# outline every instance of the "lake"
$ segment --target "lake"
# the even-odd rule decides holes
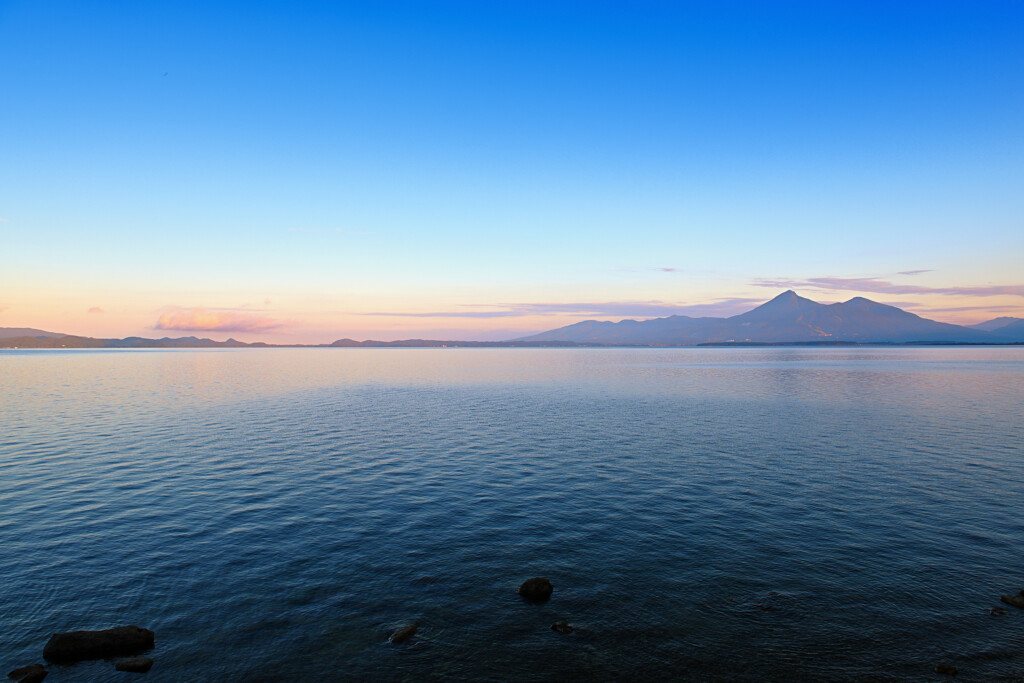
[[[157,631],[150,681],[269,680],[937,680],[936,663],[954,664],[962,681],[1024,677],[1024,609],[992,617],[1000,594],[1024,590],[1024,347],[855,348],[554,349],[291,349],[0,351],[0,663],[9,669],[37,661],[51,632],[135,624]],[[108,661],[51,667],[47,682],[126,680]],[[531,576],[547,576],[556,588],[546,604],[525,603],[515,589]],[[416,623],[417,635],[401,645],[387,642],[392,630]],[[576,629],[565,635],[549,628],[561,619]]]

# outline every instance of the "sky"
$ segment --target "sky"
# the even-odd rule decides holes
[[[441,2],[80,2],[0,0],[0,324],[101,337],[190,335],[290,343],[320,343],[342,338],[508,339],[584,320],[739,314],[789,288],[823,303],[863,296],[942,321],[968,324],[1003,315],[1024,317],[1024,3],[1013,1],[927,2],[605,2],[593,1]]]

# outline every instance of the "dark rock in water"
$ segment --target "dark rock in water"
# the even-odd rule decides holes
[[[536,601],[543,601],[549,599],[553,591],[553,586],[547,578],[539,577],[535,577],[527,580],[519,587],[518,592],[521,596],[529,600]]]
[[[990,610],[990,615],[993,616],[1003,617],[1007,616],[1007,611],[1000,607],[991,607]]]
[[[128,659],[120,660],[115,665],[115,670],[120,671],[142,673],[148,672],[154,663],[153,659],[146,657],[136,657]]]
[[[566,634],[573,632],[574,628],[565,620],[561,620],[551,625],[552,630],[559,633]]]
[[[1000,598],[1003,603],[1019,608],[1024,609],[1024,594],[1019,594],[1017,595],[1002,595]]]
[[[389,638],[389,642],[396,643],[401,643],[410,639],[417,633],[418,629],[417,625],[407,625],[396,630]]]
[[[50,661],[65,663],[70,663],[82,660],[109,658],[134,655],[154,647],[155,635],[153,631],[131,625],[95,631],[79,631],[55,634],[51,636],[43,651],[44,658]]]
[[[38,664],[32,664],[26,666],[20,667],[8,673],[8,677],[19,683],[37,683],[41,681],[46,677],[48,673],[42,665]]]
[[[959,672],[956,667],[949,664],[940,664],[935,667],[935,673],[947,675],[955,675]]]

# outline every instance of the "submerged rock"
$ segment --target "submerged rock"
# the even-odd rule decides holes
[[[46,677],[48,673],[42,665],[38,664],[33,664],[17,668],[9,672],[8,677],[19,683],[38,683]]]
[[[572,633],[574,629],[567,621],[561,620],[551,625],[551,629],[556,632],[564,634]]]
[[[389,642],[394,643],[401,643],[410,639],[417,633],[418,629],[417,625],[407,625],[396,630],[389,638]]]
[[[519,586],[518,592],[521,596],[529,600],[536,601],[543,601],[549,599],[553,591],[553,586],[547,578],[539,577],[535,577],[529,579]]]
[[[120,671],[142,673],[148,672],[154,663],[153,659],[146,657],[135,657],[118,661],[115,665],[115,670]]]
[[[935,669],[935,673],[947,675],[955,675],[959,672],[956,667],[949,664],[943,664],[936,665]]]
[[[992,616],[1003,617],[1007,616],[1007,612],[1004,608],[998,607],[991,607],[990,610],[990,615]]]
[[[1024,609],[1024,590],[1022,594],[1012,595],[1002,595],[1000,598],[1003,603],[1019,608]]]
[[[78,631],[53,634],[44,648],[43,657],[49,661],[70,663],[82,660],[109,658],[134,655],[154,647],[155,635],[152,630],[130,625],[95,631]]]

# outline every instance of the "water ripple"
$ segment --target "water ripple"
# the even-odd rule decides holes
[[[443,350],[284,350],[105,352],[0,352],[0,636],[0,658],[11,668],[37,660],[51,632],[135,622],[158,631],[152,680],[663,680],[930,680],[936,661],[954,662],[965,680],[990,680],[1024,674],[1024,613],[988,616],[1000,593],[1024,588],[1018,541],[1024,536],[1024,351],[1017,349]],[[48,681],[120,681],[108,662],[53,668]],[[530,575],[547,575],[557,587],[554,598],[543,606],[523,602],[514,590]],[[392,630],[415,622],[420,630],[408,644],[387,643]],[[577,630],[556,635],[549,625],[565,618]]]

